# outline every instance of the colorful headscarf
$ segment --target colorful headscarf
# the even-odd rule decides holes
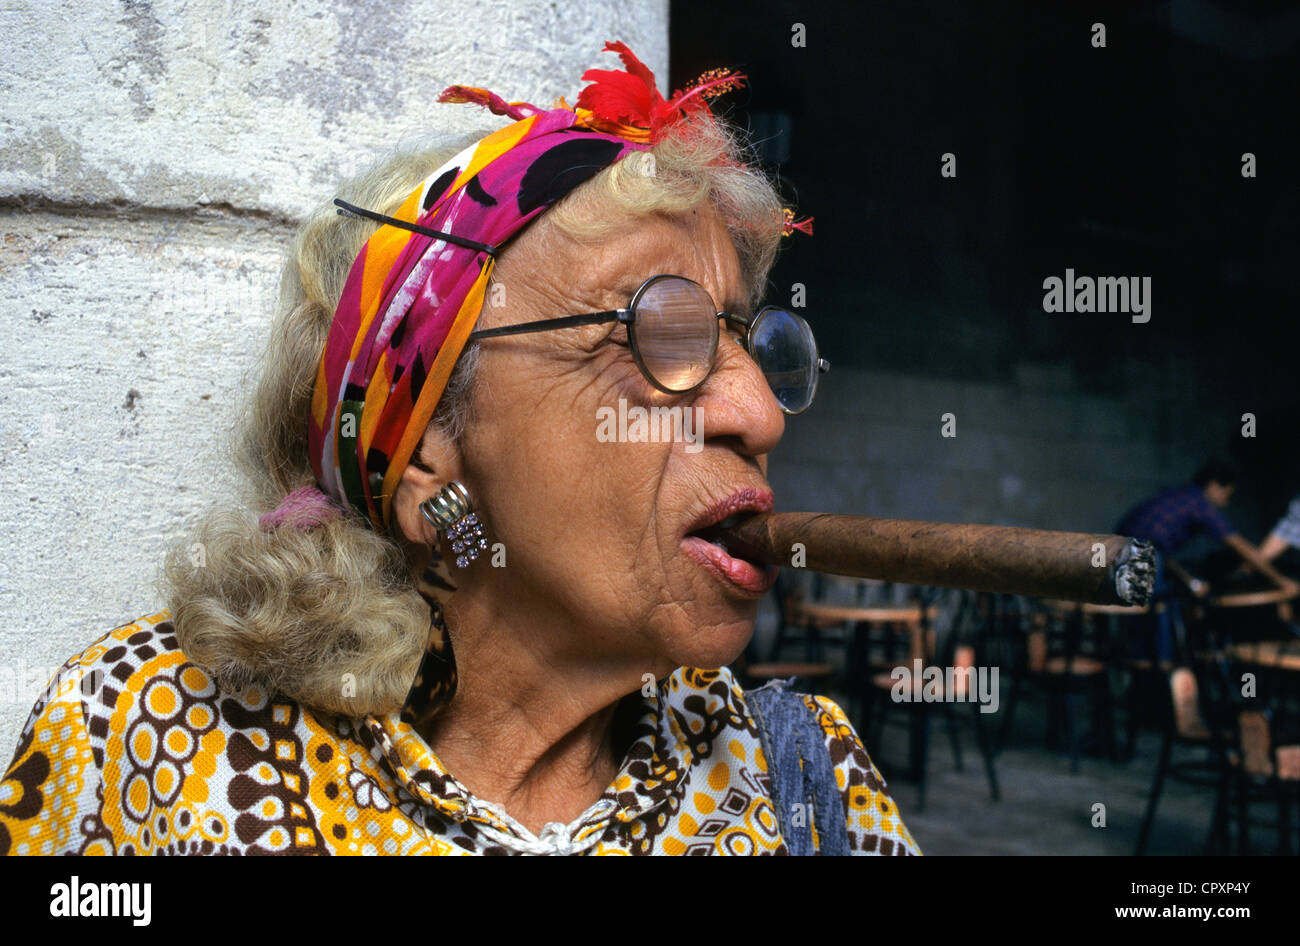
[[[464,150],[420,182],[394,215],[396,219],[483,245],[470,247],[389,224],[381,225],[359,252],[343,289],[316,378],[309,427],[309,451],[320,491],[341,505],[350,505],[381,531],[389,520],[392,495],[435,410],[454,366],[477,322],[494,264],[495,249],[579,185],[630,153],[649,149],[673,123],[708,111],[707,99],[737,87],[744,76],[720,71],[709,73],[666,101],[657,90],[653,73],[622,43],[610,43],[604,49],[618,53],[627,71],[588,70],[581,78],[590,82],[571,109],[561,98],[550,111],[522,102],[509,103],[485,89],[453,85],[439,96],[439,102],[476,103],[517,121]],[[309,525],[329,516],[301,512],[301,495],[293,506],[262,517],[268,527],[291,519]],[[806,227],[787,218],[787,230]]]

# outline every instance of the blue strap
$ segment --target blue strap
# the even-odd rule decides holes
[[[842,800],[822,731],[801,695],[785,689],[794,681],[774,679],[764,686],[746,693],[746,704],[757,726],[767,762],[776,816],[783,836],[792,855],[802,856],[814,855],[842,856],[850,853]],[[814,848],[812,834],[815,817],[820,848]]]

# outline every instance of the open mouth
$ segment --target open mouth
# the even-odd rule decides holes
[[[773,504],[771,492],[747,489],[738,492],[727,500],[714,505],[701,516],[701,524],[683,537],[684,551],[732,589],[748,597],[758,597],[767,592],[775,581],[779,569],[747,556],[744,550],[728,548],[725,531],[759,513],[770,511]]]
[[[733,513],[716,523],[690,533],[691,536],[698,537],[732,555],[760,567],[762,563],[746,557],[740,552],[732,552],[728,549],[724,535],[726,531],[753,516],[755,512]]]

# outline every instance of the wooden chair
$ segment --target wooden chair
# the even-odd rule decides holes
[[[1300,736],[1296,732],[1294,714],[1287,723],[1280,722],[1288,704],[1277,696],[1285,691],[1265,683],[1259,697],[1242,695],[1242,667],[1268,665],[1268,652],[1256,654],[1250,645],[1232,645],[1221,622],[1202,620],[1188,627],[1188,655],[1192,665],[1175,667],[1169,674],[1168,724],[1153,786],[1139,836],[1137,854],[1145,849],[1165,777],[1214,788],[1214,814],[1206,847],[1207,852],[1227,851],[1231,812],[1236,807],[1239,853],[1249,852],[1250,807],[1253,802],[1270,801],[1278,805],[1279,852],[1289,851],[1289,809],[1293,792],[1300,802]],[[1181,746],[1200,750],[1201,759],[1175,764],[1170,761],[1173,750]],[[1287,674],[1286,664],[1278,659],[1277,666]]]
[[[918,659],[921,667],[974,666],[975,652],[970,646],[954,648],[946,662],[937,660],[935,628],[937,608],[919,601],[915,605],[859,609],[854,618],[861,636],[852,663],[856,674],[866,675],[867,689],[862,702],[861,732],[868,733],[870,746],[879,746],[885,724],[899,723],[908,727],[910,775],[918,787],[917,811],[924,810],[931,714],[937,711],[942,714],[949,737],[956,769],[963,771],[961,748],[952,704],[954,696],[966,696],[941,690],[936,705],[924,698],[924,681],[912,674]],[[993,800],[1000,798],[989,744],[978,729]],[[892,670],[897,667],[907,668],[912,689],[907,693],[907,678],[900,680]],[[905,719],[893,719],[888,715],[894,706],[905,710]],[[894,697],[901,684],[906,698],[897,702]],[[872,641],[872,631],[880,632],[878,638]],[[947,688],[947,673],[940,688]],[[955,677],[959,685],[965,678]]]
[[[1092,698],[1092,730],[1102,751],[1114,758],[1113,708],[1107,660],[1108,611],[1094,606],[1048,600],[1042,602],[1038,611],[1028,612],[1023,663],[1014,680],[1008,714],[1003,724],[1004,732],[1009,728],[1019,689],[1024,681],[1043,690],[1047,697],[1048,716],[1044,743],[1050,750],[1058,747],[1060,730],[1064,729],[1066,745],[1071,757],[1071,772],[1078,772],[1082,742],[1077,721],[1079,707],[1085,698]]]
[[[825,588],[825,577],[818,573],[810,573],[806,582],[803,574],[783,571],[774,588],[778,617],[778,626],[766,660],[760,661],[750,648],[748,674],[758,680],[781,676],[828,679],[837,677],[837,671],[848,667],[855,636],[852,618],[854,605],[827,604],[818,600]],[[857,600],[862,602],[866,588],[884,585],[880,582],[844,579],[846,583],[855,587]],[[860,694],[850,674],[842,679],[850,700],[856,702]],[[826,659],[826,645],[840,649],[842,659],[838,667]],[[803,647],[802,660],[790,660],[785,654],[792,645]],[[812,601],[807,600],[808,584],[812,587]],[[834,629],[841,629],[840,635],[827,634]]]
[[[804,606],[809,597],[807,584],[801,576],[797,577],[784,569],[774,588],[778,612],[778,627],[768,658],[769,662],[781,660],[786,649],[792,644],[803,644],[805,662],[823,663],[825,643],[846,648],[847,644],[845,636],[829,637],[824,632],[834,628],[846,628],[847,622],[843,616],[834,613],[826,615]],[[812,573],[810,580],[812,587],[811,599],[815,601],[820,598],[824,583],[823,575]]]
[[[998,635],[989,632],[997,626],[985,620],[987,611],[979,606],[985,595],[968,591],[960,593],[960,602],[948,633],[938,650],[939,664],[944,667],[965,668],[1000,668],[1005,654],[1004,643]],[[976,701],[966,700],[972,711],[970,719],[984,763],[986,777],[989,783],[991,800],[1000,801],[1000,791],[997,780],[993,742],[981,705]],[[965,697],[964,685],[970,682],[966,677],[956,676],[954,681],[958,686],[958,696]],[[999,676],[992,681],[998,691],[997,696],[1000,706],[1001,696],[1001,681]]]
[[[1214,694],[1225,706],[1235,743],[1228,752],[1238,825],[1238,851],[1249,853],[1252,804],[1267,801],[1277,806],[1277,822],[1262,822],[1278,830],[1278,853],[1289,853],[1291,839],[1289,822],[1292,800],[1300,801],[1300,651],[1292,625],[1279,610],[1289,605],[1292,596],[1278,589],[1237,591],[1218,595],[1208,601],[1200,628],[1206,668],[1213,671]],[[1254,677],[1250,696],[1242,692],[1245,672]]]
[[[1176,666],[1166,674],[1167,698],[1162,707],[1164,727],[1161,749],[1134,853],[1140,856],[1145,852],[1165,781],[1170,778],[1186,783],[1214,789],[1214,814],[1206,844],[1207,853],[1213,850],[1216,843],[1227,848],[1227,813],[1228,789],[1231,772],[1228,756],[1232,733],[1221,726],[1221,713],[1211,711],[1208,719],[1202,708],[1202,696],[1206,689],[1192,667]],[[1197,754],[1196,759],[1174,760],[1175,751],[1191,750]]]
[[[1294,802],[1300,810],[1300,744],[1279,745],[1279,738],[1297,739],[1294,730],[1280,737],[1275,715],[1269,711],[1247,710],[1238,713],[1238,743],[1241,753],[1230,760],[1235,774],[1234,785],[1237,800],[1238,830],[1238,854],[1250,854],[1250,805],[1256,801],[1268,801],[1277,805],[1278,855],[1290,854],[1290,807]],[[1300,811],[1296,821],[1300,825]]]
[[[799,629],[808,629],[808,620],[802,611],[803,590],[801,585],[790,580],[783,571],[774,588],[778,622],[774,643],[766,660],[760,659],[753,640],[733,668],[746,688],[760,685],[774,678],[814,681],[823,681],[832,678],[835,672],[833,665],[820,659],[812,659],[819,654],[814,648],[811,638],[805,639],[805,660],[787,660],[781,658],[782,651],[790,636]]]

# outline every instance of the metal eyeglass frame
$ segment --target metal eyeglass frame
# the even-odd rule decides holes
[[[786,414],[797,415],[807,410],[815,399],[819,377],[830,370],[830,363],[819,356],[811,328],[802,317],[776,306],[765,306],[749,320],[740,314],[717,311],[709,370],[701,381],[686,389],[676,390],[665,387],[655,378],[642,359],[633,329],[636,321],[637,305],[651,285],[661,279],[680,279],[698,287],[711,299],[706,289],[689,278],[672,274],[661,274],[648,278],[635,292],[628,308],[552,318],[476,331],[470,334],[469,341],[604,323],[615,321],[627,325],[630,347],[639,370],[656,389],[671,395],[687,394],[697,389],[712,373],[715,368],[717,345],[721,333],[717,327],[717,318],[743,326],[746,330],[744,347],[753,360],[753,331],[767,311],[781,311],[800,320],[809,333],[816,368],[807,405],[796,411],[788,409],[777,399],[779,408]],[[348,214],[404,229],[482,252],[494,257],[499,254],[499,247],[429,228],[356,206],[337,197],[333,202],[339,215]]]
[[[635,361],[642,374],[656,389],[671,395],[683,395],[695,390],[711,375],[715,367],[717,347],[721,332],[717,327],[717,319],[724,319],[745,328],[744,347],[753,359],[753,332],[767,311],[779,311],[799,319],[808,330],[816,367],[807,405],[799,410],[790,410],[777,399],[782,411],[788,414],[797,415],[808,409],[815,397],[819,376],[829,371],[830,365],[827,360],[819,357],[811,329],[802,317],[776,306],[765,306],[751,318],[718,310],[714,319],[715,333],[711,348],[709,370],[700,381],[688,388],[677,390],[666,387],[656,379],[646,365],[639,350],[634,329],[638,304],[650,287],[660,280],[673,279],[687,282],[699,287],[708,298],[707,290],[689,278],[672,274],[659,274],[649,278],[636,290],[628,307],[614,310],[558,317],[476,331],[470,334],[469,341],[589,325],[602,324],[616,321],[627,326],[630,346]]]

